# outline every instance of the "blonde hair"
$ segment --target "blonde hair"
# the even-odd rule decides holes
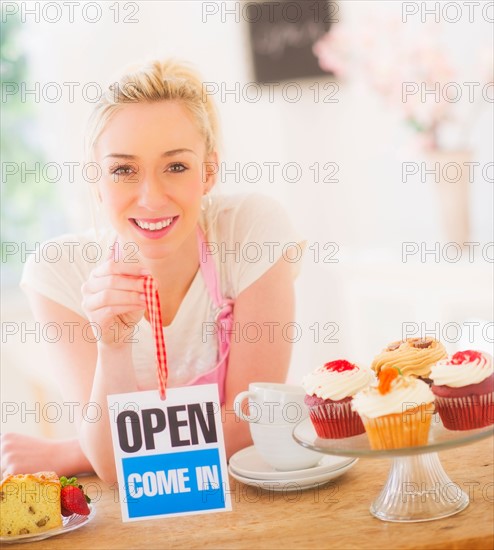
[[[181,102],[194,118],[205,140],[206,154],[216,151],[219,146],[219,126],[216,108],[210,95],[205,93],[202,80],[196,71],[183,62],[172,60],[160,61],[156,60],[126,70],[121,76],[108,86],[95,106],[88,123],[85,148],[86,158],[93,160],[93,153],[96,142],[111,117],[128,103],[148,102],[155,102],[173,100]]]

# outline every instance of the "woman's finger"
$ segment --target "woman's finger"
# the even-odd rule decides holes
[[[109,306],[99,309],[97,319],[95,322],[101,326],[105,326],[105,321],[113,321],[116,317],[125,315],[131,313],[141,312],[144,313],[145,309],[141,306],[137,305],[131,306]]]
[[[97,277],[90,277],[87,282],[83,284],[81,289],[83,294],[97,293],[107,289],[144,293],[145,290],[144,285],[144,277],[131,277],[112,274],[107,274],[109,275]]]
[[[122,307],[139,306],[143,309],[145,309],[146,303],[145,294],[140,292],[125,291],[106,288],[102,291],[85,295],[82,306],[85,311],[92,312],[96,312],[101,309],[114,306]]]
[[[149,270],[142,267],[142,265],[134,263],[116,262],[110,259],[97,267],[90,274],[95,277],[101,277],[113,274],[137,277],[148,275],[150,274]]]

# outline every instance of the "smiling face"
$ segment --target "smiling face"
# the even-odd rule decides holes
[[[176,252],[187,242],[195,238],[195,230],[199,218],[202,195],[209,191],[214,183],[213,176],[203,177],[204,162],[216,162],[216,154],[206,156],[205,141],[191,114],[179,103],[172,100],[152,103],[136,103],[127,105],[113,115],[99,137],[94,151],[96,162],[101,166],[102,176],[98,188],[103,207],[111,224],[123,241],[136,243],[142,256],[153,260],[164,258]]]

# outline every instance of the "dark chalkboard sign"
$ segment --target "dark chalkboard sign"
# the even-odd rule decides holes
[[[317,59],[312,51],[313,44],[338,20],[338,3],[322,0],[279,0],[272,2],[250,2],[245,4],[243,13],[249,27],[255,77],[258,82],[270,82],[318,76],[329,74],[320,69]]]

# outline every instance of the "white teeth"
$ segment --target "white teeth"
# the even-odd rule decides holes
[[[158,222],[156,223],[152,222],[150,223],[135,219],[136,224],[141,228],[152,231],[160,230],[168,226],[172,223],[173,219],[174,218],[168,218],[167,220]]]

